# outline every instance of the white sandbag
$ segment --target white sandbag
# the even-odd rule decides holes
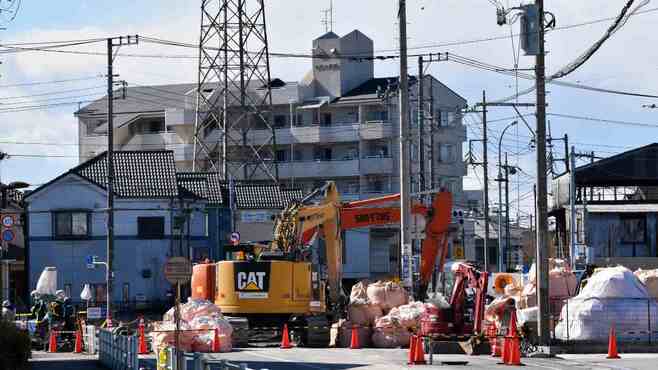
[[[183,320],[189,321],[193,320],[196,316],[211,316],[215,314],[221,314],[221,309],[216,305],[208,300],[196,299],[189,298],[187,303],[181,306],[180,314]]]
[[[430,303],[437,307],[441,309],[447,309],[451,307],[444,295],[440,293],[429,293],[426,302]]]
[[[57,288],[57,269],[54,267],[45,267],[40,276],[37,283],[36,288],[36,292],[42,295],[55,295]]]
[[[403,305],[392,309],[387,316],[391,317],[393,322],[399,323],[400,326],[406,329],[412,329],[416,328],[420,326],[420,318],[427,310],[428,305],[433,307],[435,306],[431,304],[427,304],[420,302],[413,302],[406,305]]]
[[[380,317],[384,316],[382,308],[377,305],[369,304],[364,305],[356,304],[350,304],[348,308],[348,317],[351,322],[357,325],[364,326],[369,326],[373,325],[375,320]]]
[[[174,346],[176,342],[175,339],[175,333],[176,325],[172,322],[155,322],[153,325],[153,330],[150,334],[153,348],[160,349],[169,346]],[[182,331],[180,333],[180,348],[187,352],[191,351],[196,333],[189,331],[191,328],[186,322],[181,321],[180,327]]]
[[[590,277],[587,284],[576,297],[569,299],[561,309],[560,320],[555,329],[555,335],[557,339],[566,340],[584,340],[605,341],[608,337],[610,327],[614,323],[618,340],[622,341],[627,340],[648,339],[648,332],[652,332],[657,329],[656,320],[658,316],[658,304],[650,299],[646,288],[632,272],[624,267],[603,268],[597,271]]]
[[[400,306],[408,302],[408,295],[405,289],[397,283],[391,282],[385,282],[379,281],[368,285],[367,293],[370,303],[379,305],[385,312],[392,308]]]
[[[192,346],[194,352],[207,353],[212,352],[213,342],[215,337],[213,332],[208,332],[210,333],[200,334],[194,336]],[[219,348],[222,353],[228,352],[232,352],[232,339],[230,334],[221,334],[220,332],[219,337],[220,343]]]
[[[370,283],[366,280],[362,280],[353,286],[351,291],[350,298],[350,304],[361,305],[365,305],[369,303],[368,301],[367,288]]]
[[[658,269],[646,270],[639,269],[634,273],[638,278],[645,286],[648,292],[649,296],[655,299],[658,299]]]

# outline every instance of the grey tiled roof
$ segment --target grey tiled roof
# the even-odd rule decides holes
[[[114,191],[118,197],[131,198],[169,198],[178,196],[178,192],[173,151],[116,151],[114,155],[114,170],[115,174]],[[105,189],[107,185],[107,153],[104,152],[68,172],[78,175]]]
[[[199,198],[207,200],[211,204],[219,205],[227,203],[226,200],[226,190],[222,183],[218,173],[196,172],[180,172],[176,174],[179,187]]]
[[[283,209],[293,200],[301,200],[304,195],[302,190],[294,189],[284,189],[275,184],[259,184],[239,183],[235,185],[236,208],[241,209]]]

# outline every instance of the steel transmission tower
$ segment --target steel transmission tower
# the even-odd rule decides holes
[[[219,171],[225,180],[279,180],[275,154],[276,141],[271,117],[272,89],[270,77],[269,53],[265,17],[265,8],[263,0],[202,0],[201,13],[202,13],[199,52],[198,86],[194,140],[194,170],[202,169]]]

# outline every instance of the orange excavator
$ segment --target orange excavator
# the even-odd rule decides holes
[[[379,225],[400,225],[400,208],[389,204],[399,201],[399,194],[372,199],[343,203],[333,182],[328,183],[297,202],[293,202],[276,217],[273,239],[268,245],[258,244],[241,245],[231,260],[194,266],[192,280],[192,297],[213,300],[226,316],[247,318],[249,328],[266,327],[281,327],[283,323],[288,323],[295,340],[307,346],[325,347],[328,343],[330,323],[345,315],[348,298],[342,287],[342,248],[341,231]],[[441,268],[446,257],[452,210],[452,199],[450,193],[442,192],[435,195],[430,207],[415,203],[412,207],[412,214],[424,232],[421,255],[421,267],[417,298],[424,299],[438,257]],[[317,232],[324,239],[326,267],[311,264],[309,236]]]

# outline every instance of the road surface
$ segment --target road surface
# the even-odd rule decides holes
[[[237,364],[246,363],[250,369],[289,370],[385,370],[409,369],[406,363],[407,350],[393,349],[362,349],[358,350],[340,349],[312,349],[298,348],[287,350],[275,348],[251,348],[224,354],[208,354],[208,358],[227,360]],[[606,360],[604,353],[595,355],[562,355],[553,359],[521,359],[525,369],[561,370],[566,369],[627,369],[648,370],[657,368],[658,354],[622,354],[621,360]],[[66,354],[45,354],[41,352],[35,352],[31,364],[33,370],[100,370],[95,361],[95,357]],[[484,369],[507,368],[496,364],[500,361],[487,356],[470,357],[463,355],[444,355],[435,360],[434,365],[413,366],[414,369]],[[147,369],[155,369],[155,361],[153,355],[145,356],[140,365]],[[440,361],[468,361],[467,366],[440,364]]]

